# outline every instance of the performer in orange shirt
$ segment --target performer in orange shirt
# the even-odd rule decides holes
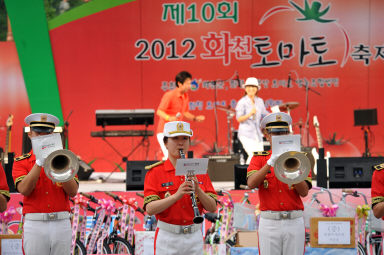
[[[69,197],[76,196],[78,189],[78,181],[76,177],[65,183],[53,183],[45,174],[43,167],[45,159],[38,157],[32,152],[16,158],[13,167],[13,178],[15,182],[16,190],[24,196],[23,203],[24,203],[23,210],[24,219],[23,232],[23,248],[26,255],[58,255],[71,253],[71,240],[72,230],[71,230]],[[59,124],[59,119],[52,115],[44,113],[36,113],[30,115],[25,118],[25,123],[30,126],[29,138],[52,134],[56,125]]]
[[[164,142],[169,154],[169,158],[165,161],[161,161],[150,166],[145,178],[144,189],[144,207],[149,215],[156,215],[158,222],[155,237],[155,255],[165,255],[180,254],[199,255],[203,254],[203,236],[201,230],[201,224],[193,224],[194,213],[190,194],[194,187],[199,212],[202,213],[203,209],[212,212],[216,211],[216,206],[217,196],[208,175],[199,175],[193,178],[194,185],[191,181],[186,181],[184,176],[175,176],[175,168],[177,159],[180,158],[180,150],[187,151],[190,145],[190,138],[193,134],[189,123],[179,121],[169,122],[164,125]]]
[[[7,202],[9,201],[10,197],[9,188],[8,186],[6,177],[5,172],[1,164],[0,165],[0,212],[4,212],[7,208]]]
[[[375,217],[378,218],[382,218],[384,221],[384,168],[384,163],[381,164],[374,167],[375,170],[372,177],[371,193],[372,203],[372,209]]]
[[[260,201],[260,211],[261,209],[259,228],[259,254],[280,254],[284,255],[299,254],[304,254],[305,236],[305,230],[303,214],[304,207],[301,198],[307,196],[310,188],[312,187],[310,174],[307,179],[290,187],[276,178],[274,171],[274,165],[277,159],[281,155],[275,155],[271,156],[271,151],[264,151],[262,152],[255,152],[247,171],[247,183],[250,188],[258,188],[258,192]],[[280,112],[267,115],[261,122],[261,128],[272,145],[272,136],[283,135],[289,135],[289,127],[292,121],[291,117],[285,113]]]
[[[179,120],[183,120],[184,117],[191,121],[196,121],[201,122],[205,120],[205,115],[199,115],[195,116],[189,112],[189,100],[188,91],[191,89],[192,75],[186,71],[181,71],[176,75],[175,80],[176,84],[176,88],[170,91],[166,92],[163,96],[159,105],[156,113],[159,117],[159,121],[157,129],[157,138],[162,150],[163,154],[165,160],[168,156],[168,152],[165,147],[163,140],[163,129],[166,122]]]

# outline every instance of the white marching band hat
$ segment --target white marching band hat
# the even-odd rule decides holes
[[[185,136],[193,137],[193,132],[190,128],[190,124],[186,122],[182,121],[171,121],[173,122],[169,122],[165,123],[163,133],[165,137]]]
[[[278,132],[282,132],[289,131],[289,129],[290,124],[291,126],[292,120],[291,116],[286,113],[282,112],[276,112],[278,113],[273,113],[269,114],[263,118],[260,124],[260,128],[262,129],[266,129],[269,133]]]
[[[35,113],[28,115],[25,119],[25,123],[30,126],[31,130],[38,132],[44,132],[51,133],[60,122],[60,120],[55,116],[50,114],[44,113]]]

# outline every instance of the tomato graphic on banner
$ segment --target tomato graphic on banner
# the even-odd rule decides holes
[[[312,2],[311,6],[309,5],[308,0],[305,0],[305,7],[303,8],[298,5],[294,1],[290,0],[289,2],[292,6],[276,6],[266,11],[260,20],[258,25],[261,25],[268,19],[274,15],[281,12],[288,11],[298,11],[304,17],[295,19],[298,21],[314,21],[320,23],[334,23],[343,35],[345,43],[344,50],[344,55],[341,62],[340,67],[343,67],[347,62],[351,44],[350,39],[346,31],[340,23],[338,23],[336,19],[331,19],[321,18],[330,11],[331,4],[328,5],[324,10],[320,10],[322,5],[321,2],[316,1]],[[310,38],[317,41],[317,46],[324,46],[324,42],[320,41],[326,38],[320,36]],[[309,52],[304,50],[304,55],[309,54]],[[321,53],[325,53],[325,51],[321,52],[321,50],[317,50]],[[332,61],[327,64],[334,64]],[[323,62],[319,59],[319,64]],[[322,56],[318,57],[322,59]]]

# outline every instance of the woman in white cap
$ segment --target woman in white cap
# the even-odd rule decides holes
[[[208,175],[198,175],[193,178],[194,185],[183,176],[175,176],[175,170],[177,159],[181,158],[180,150],[188,151],[190,144],[190,138],[193,134],[189,123],[181,121],[165,122],[163,133],[164,133],[164,143],[168,152],[168,160],[159,162],[147,167],[148,171],[145,177],[144,190],[144,208],[149,215],[155,215],[158,220],[154,243],[155,255],[176,255],[180,254],[197,255],[203,254],[203,237],[200,224],[194,220],[195,214],[192,206],[191,193],[194,189],[200,216],[204,210],[212,212],[216,211],[216,206],[217,196]]]
[[[248,165],[255,151],[264,151],[263,144],[263,136],[262,132],[260,128],[260,122],[263,117],[269,113],[266,109],[264,103],[263,99],[257,96],[258,93],[261,87],[257,79],[253,77],[249,77],[246,81],[242,86],[245,90],[245,96],[241,98],[238,102],[236,106],[236,118],[239,123],[238,133],[238,137],[242,145],[248,156],[247,163]]]

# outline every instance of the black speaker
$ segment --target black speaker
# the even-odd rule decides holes
[[[143,190],[144,188],[144,183],[145,177],[147,170],[145,170],[145,166],[149,166],[159,161],[127,161],[126,182],[126,190]]]
[[[336,158],[329,158],[329,188],[370,188],[373,171],[374,171],[373,166],[380,164],[384,162],[384,157],[349,157],[351,158],[343,157]]]
[[[7,181],[8,186],[9,188],[9,192],[11,193],[15,193],[16,191],[12,174],[13,165],[14,161],[14,153],[8,153],[8,162],[7,164],[3,164],[3,162],[1,162],[3,166]]]
[[[365,126],[376,125],[378,124],[377,119],[377,109],[357,109],[359,110],[354,110],[354,125],[357,126]]]
[[[317,177],[316,175],[317,187],[319,187],[328,188],[328,184],[327,169],[327,163],[325,159],[323,158],[319,158],[317,161]]]
[[[236,164],[234,166],[234,186],[235,190],[241,189],[240,186],[241,185],[247,185],[247,180],[246,175],[247,177],[247,171],[248,165],[244,165]]]
[[[208,174],[212,182],[213,181],[234,181],[233,169],[234,165],[239,163],[239,156],[237,155],[210,155],[212,156],[208,156],[209,160],[208,165]]]
[[[80,160],[79,163],[79,169],[77,175],[80,181],[81,180],[89,180],[90,176],[94,171],[94,169],[86,163],[84,161]]]
[[[28,136],[28,132],[30,131],[30,127],[25,127],[23,128],[22,141],[22,154],[25,154],[30,152],[32,148],[32,146],[31,141]],[[60,133],[63,143],[63,148],[64,146],[64,135],[62,131],[63,131],[62,127],[58,127],[60,126],[56,127],[55,126],[54,133]]]

